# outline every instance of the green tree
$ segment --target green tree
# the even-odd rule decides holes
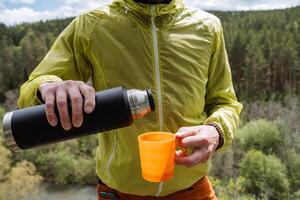
[[[243,183],[243,186],[246,192],[253,194],[258,197],[273,200],[278,200],[287,199],[289,190],[289,186],[286,169],[284,165],[276,156],[270,155],[265,155],[263,152],[255,150],[251,150],[246,153],[240,164],[240,175],[246,179]]]
[[[28,160],[35,164],[38,170],[41,174],[47,181],[58,185],[75,184],[95,184],[97,180],[95,174],[95,150],[97,146],[97,140],[95,136],[90,136],[92,137],[88,137],[76,140],[72,140],[67,142],[45,146],[37,149],[33,149],[25,151],[18,155],[17,160],[20,161],[24,159]]]
[[[288,154],[287,161],[286,165],[288,169],[289,180],[292,192],[297,192],[298,189],[299,191],[300,185],[300,160],[299,153],[298,155],[294,149],[292,149],[288,151]]]
[[[280,131],[278,126],[276,122],[270,122],[263,119],[258,119],[260,120],[255,120],[250,122],[246,124],[240,129],[238,131],[237,135],[237,139],[236,141],[238,146],[239,146],[246,152],[249,150],[254,149],[259,150],[265,153],[266,154],[279,154],[281,149],[282,144]]]
[[[246,46],[244,42],[241,37],[242,37],[240,31],[235,38],[233,42],[232,46],[230,50],[229,58],[232,69],[234,81],[234,83],[237,83],[237,91],[241,92],[241,80],[243,73],[243,67],[245,66],[244,61],[244,59],[246,51]]]
[[[38,64],[45,55],[46,55],[47,51],[47,44],[45,38],[45,36],[37,34],[32,30],[30,28],[27,33],[22,39],[20,43],[20,46],[22,50],[22,54],[20,59],[23,61],[23,68],[25,68],[24,72],[26,77],[23,79],[27,79],[29,75]]]
[[[247,44],[245,56],[245,65],[247,68],[246,75],[244,79],[245,82],[246,80],[246,87],[245,89],[247,93],[247,97],[251,99],[251,98],[255,97],[250,94],[254,94],[258,93],[257,96],[261,97],[265,97],[266,95],[265,85],[265,80],[266,80],[264,76],[266,73],[266,61],[263,55],[262,49],[256,36],[256,35],[252,34],[251,37],[250,42]]]
[[[12,46],[11,42],[8,38],[4,37],[1,39],[0,37],[0,50],[1,48],[0,55],[0,98],[0,102],[3,101],[4,97],[4,92],[13,87],[12,83],[13,81],[14,70],[13,63],[13,56],[11,50]]]

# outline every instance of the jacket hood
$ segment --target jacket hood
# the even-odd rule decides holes
[[[114,0],[113,2],[119,4],[127,9],[133,10],[147,15],[153,15],[151,9],[155,8],[155,16],[159,16],[167,14],[173,14],[177,13],[184,8],[183,0],[173,0],[168,4],[149,4],[139,3],[132,0]]]

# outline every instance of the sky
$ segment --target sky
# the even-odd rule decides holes
[[[105,4],[108,4],[112,0],[0,0],[0,22],[1,22],[7,25],[13,25],[25,22],[33,22],[37,21],[50,19],[63,18],[77,15],[81,12],[87,10],[98,7]],[[206,10],[221,10],[225,11],[232,10],[260,10],[279,9],[297,6],[300,5],[300,0],[184,0],[187,6],[200,8]]]

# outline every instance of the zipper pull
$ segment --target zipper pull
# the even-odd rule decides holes
[[[126,6],[125,7],[125,14],[127,14],[130,9]]]
[[[98,193],[100,197],[107,199],[120,199],[120,197],[117,193],[111,192],[100,192]]]
[[[152,24],[156,32],[157,31],[159,30],[156,26],[155,22],[156,14],[156,5],[151,5],[151,18]]]

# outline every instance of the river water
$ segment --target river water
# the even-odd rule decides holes
[[[43,184],[40,189],[39,198],[39,200],[93,200],[97,199],[96,188],[96,184],[93,188],[93,186],[74,186],[60,187],[47,184]]]

